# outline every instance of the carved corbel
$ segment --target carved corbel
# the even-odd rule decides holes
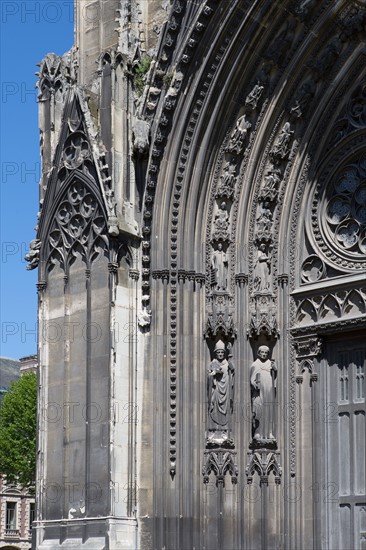
[[[279,451],[258,450],[254,452],[248,452],[248,462],[245,470],[248,484],[252,484],[255,473],[258,473],[261,485],[268,485],[268,479],[271,472],[274,475],[276,484],[280,484],[282,472],[282,468],[279,461],[280,457]]]
[[[275,301],[275,299],[271,293],[265,292],[257,292],[251,299],[251,311],[250,323],[248,331],[248,337],[250,338],[257,339],[261,334],[265,335],[271,339],[278,339],[279,333],[277,319],[277,307]]]
[[[226,337],[233,338],[236,334],[236,330],[232,314],[224,311],[215,311],[208,314],[206,325],[204,329],[204,338],[214,338],[219,335],[223,335]]]
[[[295,379],[298,383],[302,382],[303,374],[307,368],[309,372],[311,381],[315,383],[318,379],[318,374],[314,370],[314,360],[322,353],[322,340],[317,334],[313,334],[309,335],[296,337],[294,341],[294,345],[296,353],[296,357],[298,368],[298,374]]]
[[[30,248],[28,252],[25,256],[24,259],[30,264],[27,266],[27,270],[32,270],[38,267],[40,254],[41,242],[39,239],[35,239],[30,242]]]
[[[203,477],[203,481],[206,485],[209,481],[209,477],[211,473],[214,473],[216,477],[216,485],[225,487],[225,477],[227,473],[229,473],[233,484],[237,484],[238,472],[238,467],[236,463],[236,452],[225,450],[216,450],[214,451],[206,451],[204,454],[204,465],[202,471]]]

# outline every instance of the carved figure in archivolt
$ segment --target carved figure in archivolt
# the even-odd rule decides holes
[[[230,434],[231,417],[233,412],[234,386],[234,375],[235,371],[234,366],[227,358],[227,351],[224,343],[220,340],[215,344],[214,357],[209,366],[207,372],[208,423],[207,447],[212,447],[216,446],[223,447],[234,447]]]
[[[218,240],[219,238],[224,240],[228,239],[229,235],[228,231],[229,225],[229,216],[227,210],[227,206],[225,201],[222,201],[219,207],[219,209],[215,215],[214,222],[214,227],[213,238]]]
[[[257,224],[257,233],[259,237],[269,234],[272,226],[273,220],[273,216],[270,207],[270,203],[266,202],[262,205],[258,216],[256,220]]]
[[[261,86],[258,82],[253,88],[251,92],[248,95],[245,101],[245,106],[250,106],[253,111],[257,106],[258,101],[261,96],[265,86]]]
[[[303,83],[295,97],[295,102],[290,112],[295,117],[301,117],[306,108],[311,100],[314,96],[316,87],[314,81],[310,78]]]
[[[261,243],[258,248],[256,260],[254,266],[254,287],[256,291],[269,291],[271,286],[271,259],[270,248],[266,243]]]
[[[288,155],[289,151],[289,143],[291,136],[294,132],[291,129],[290,123],[286,122],[283,127],[271,151],[271,154],[276,157],[283,159]]]
[[[220,178],[220,181],[217,192],[217,196],[223,197],[225,196],[229,198],[233,195],[235,187],[236,169],[235,165],[230,162],[226,162],[223,169],[223,172]]]
[[[280,171],[277,169],[273,169],[269,171],[264,179],[264,185],[261,191],[260,196],[263,198],[268,198],[269,200],[273,200],[276,198],[278,191],[278,186],[281,180],[280,175]]]
[[[223,251],[223,246],[220,241],[217,246],[217,250],[213,251],[211,266],[212,272],[212,276],[211,278],[212,284],[216,290],[227,290],[228,274],[228,260],[227,253]]]
[[[252,399],[253,438],[253,442],[259,443],[268,441],[270,442],[275,440],[274,434],[274,412],[275,390],[275,384],[277,373],[277,367],[274,361],[269,359],[270,349],[266,346],[260,346],[257,354],[257,358],[253,363],[250,370],[250,380]]]
[[[229,143],[227,148],[228,152],[239,154],[242,150],[248,131],[251,126],[250,122],[246,120],[246,115],[244,114],[237,120],[235,128],[231,134]]]

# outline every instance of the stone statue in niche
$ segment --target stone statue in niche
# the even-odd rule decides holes
[[[219,209],[215,215],[214,221],[214,225],[213,238],[217,240],[221,239],[224,240],[228,239],[229,235],[228,233],[229,223],[229,216],[227,210],[227,206],[225,201],[222,201],[219,207]]]
[[[246,115],[244,114],[237,120],[236,125],[231,135],[227,150],[229,152],[239,154],[242,150],[248,131],[251,126],[250,122],[246,120]]]
[[[271,263],[270,246],[264,243],[260,243],[258,247],[257,256],[254,266],[254,287],[255,291],[260,292],[270,291],[271,283]]]
[[[213,252],[211,265],[212,273],[211,282],[212,280],[212,286],[217,290],[226,290],[228,285],[228,258],[226,253],[223,248],[223,245],[220,241],[217,246],[217,250]]]
[[[256,109],[258,101],[262,94],[265,86],[261,86],[258,82],[253,88],[251,92],[248,95],[245,101],[245,105],[251,107],[252,110]]]
[[[39,262],[39,257],[41,245],[41,241],[39,239],[35,239],[30,242],[30,248],[28,252],[25,256],[24,259],[30,264],[27,266],[27,270],[31,270],[36,268],[38,266]]]
[[[252,403],[253,441],[254,444],[266,443],[273,444],[275,438],[273,434],[274,430],[274,408],[275,404],[277,367],[275,361],[269,359],[270,349],[266,346],[260,346],[257,354],[257,358],[250,367],[250,379]]]
[[[207,372],[208,423],[208,429],[206,447],[234,447],[230,432],[231,417],[233,412],[234,386],[234,375],[235,371],[234,366],[227,358],[227,351],[224,343],[220,340],[215,344],[214,357],[209,366]]]
[[[224,164],[223,172],[220,178],[220,181],[217,192],[217,196],[222,197],[226,197],[230,198],[234,193],[235,186],[236,170],[236,166],[229,161]]]
[[[289,151],[289,143],[291,136],[294,132],[291,129],[290,123],[286,122],[283,127],[271,151],[271,154],[276,157],[283,159],[288,155]]]

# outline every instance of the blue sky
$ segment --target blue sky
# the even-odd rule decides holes
[[[27,271],[24,257],[30,241],[35,238],[36,215],[38,210],[38,190],[40,167],[37,92],[35,88],[37,64],[49,51],[61,55],[71,48],[73,41],[73,0],[10,1],[0,0],[1,18],[1,160],[1,263],[0,267],[1,299],[1,356],[17,358],[37,352],[35,329],[37,320],[37,270]]]

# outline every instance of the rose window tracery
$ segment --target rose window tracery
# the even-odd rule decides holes
[[[327,219],[329,228],[337,241],[342,247],[348,250],[352,250],[356,254],[364,253],[364,244],[366,221],[366,161],[345,171],[334,185],[334,190],[337,194],[328,202],[327,209]]]
[[[312,218],[313,233],[320,249],[328,259],[339,266],[349,269],[365,269],[366,264],[366,159],[363,158],[347,164],[330,177],[326,186],[319,182],[313,205]],[[319,191],[323,187],[323,193]]]

